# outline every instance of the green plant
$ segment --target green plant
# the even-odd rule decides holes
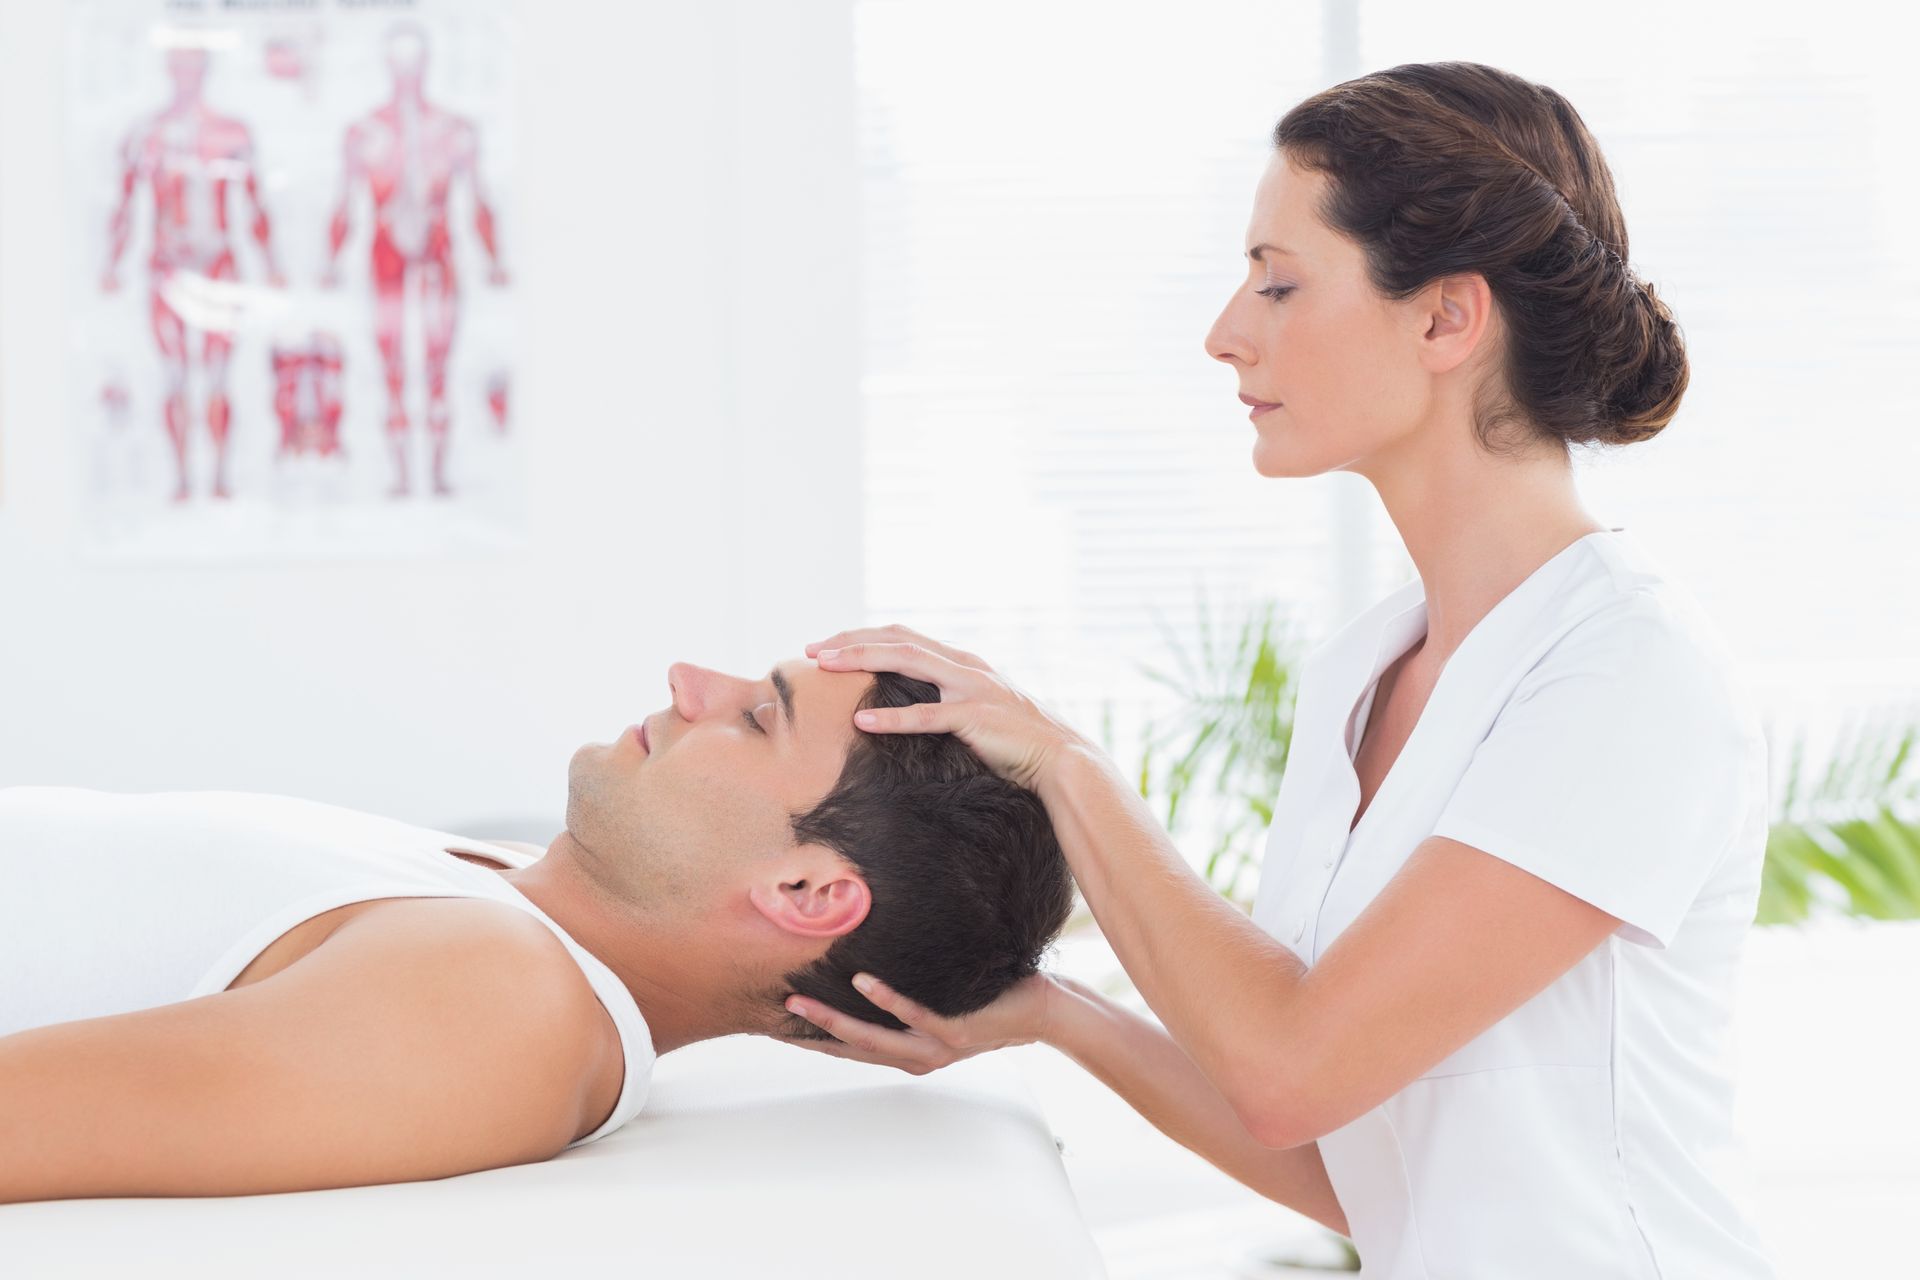
[[[1275,601],[1257,603],[1230,632],[1217,625],[1200,590],[1197,609],[1198,653],[1189,657],[1157,610],[1153,616],[1178,666],[1173,673],[1138,663],[1140,672],[1178,698],[1170,717],[1159,724],[1149,717],[1141,730],[1137,774],[1141,796],[1163,803],[1162,825],[1178,842],[1192,809],[1212,805],[1201,872],[1210,885],[1245,909],[1250,909],[1259,871],[1259,837],[1269,824],[1291,742],[1298,667],[1297,641]],[[1102,736],[1111,754],[1111,703],[1102,718]]]
[[[1322,1271],[1332,1273],[1357,1272],[1361,1270],[1361,1261],[1357,1249],[1350,1239],[1327,1230],[1319,1240],[1318,1246],[1304,1253],[1298,1250],[1269,1254],[1262,1258],[1262,1265],[1273,1269],[1273,1275],[1297,1275],[1303,1271]]]
[[[1817,781],[1806,758],[1807,733],[1803,730],[1793,738],[1770,824],[1757,924],[1796,923],[1825,912],[1875,919],[1920,919],[1920,770],[1914,770],[1916,740],[1920,740],[1920,712],[1910,709],[1870,720],[1857,717],[1843,729]],[[1769,733],[1769,758],[1775,750]]]

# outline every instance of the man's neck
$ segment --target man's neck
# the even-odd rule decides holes
[[[502,876],[617,976],[633,997],[648,1024],[656,1056],[707,1039],[748,1030],[730,984],[738,980],[733,962],[715,953],[712,930],[695,927],[688,919],[665,914],[656,919],[609,902],[603,891],[583,873],[571,849],[561,847],[572,839],[563,831],[542,859],[524,868],[502,871]]]

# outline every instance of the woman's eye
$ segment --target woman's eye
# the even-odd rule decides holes
[[[765,735],[767,731],[756,718],[757,708],[743,710],[742,714],[748,725],[755,731]]]
[[[1294,290],[1294,286],[1286,286],[1274,285],[1255,291],[1261,296],[1277,300],[1283,299]]]

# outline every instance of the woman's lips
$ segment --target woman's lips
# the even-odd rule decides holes
[[[1256,419],[1262,414],[1276,408],[1281,407],[1277,404],[1261,404],[1253,408],[1249,414],[1250,420]]]
[[[650,745],[646,728],[644,721],[632,727],[631,733],[640,746],[643,752],[650,755]]]

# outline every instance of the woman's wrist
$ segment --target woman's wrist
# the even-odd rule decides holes
[[[1039,987],[1034,1040],[1064,1052],[1070,1052],[1069,1046],[1075,1039],[1076,1015],[1085,1009],[1087,1000],[1095,997],[1095,993],[1077,980],[1046,971],[1040,975],[1044,983]]]
[[[1110,759],[1094,744],[1076,736],[1060,741],[1051,752],[1033,787],[1034,792],[1051,807],[1082,783],[1086,774],[1113,768]]]

